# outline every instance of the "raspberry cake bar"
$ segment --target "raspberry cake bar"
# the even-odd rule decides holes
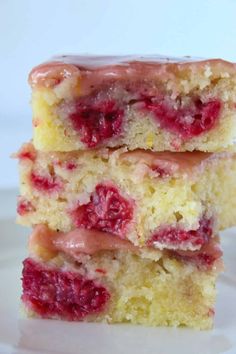
[[[217,153],[189,152],[175,153],[146,151],[142,150],[128,151],[124,148],[116,150],[106,149],[98,150],[67,152],[41,152],[34,149],[33,144],[24,144],[17,155],[20,161],[21,193],[18,203],[18,223],[30,226],[40,224],[46,224],[53,230],[64,232],[70,232],[77,228],[107,232],[118,238],[129,241],[136,246],[146,246],[160,249],[185,250],[198,250],[206,243],[208,238],[220,230],[235,224],[236,216],[236,191],[235,187],[236,173],[236,156],[232,153]]]
[[[215,294],[215,282],[218,274],[222,269],[221,252],[217,237],[208,238],[208,243],[198,251],[181,252],[169,251],[153,251],[148,248],[138,248],[128,241],[116,238],[104,232],[80,229],[67,233],[53,231],[42,225],[38,225],[34,229],[30,239],[30,257],[24,261],[23,275],[22,279],[23,287],[22,299],[26,313],[30,316],[78,321],[128,322],[136,324],[155,325],[184,326],[203,329],[211,328],[213,323]]]
[[[236,136],[236,65],[219,59],[201,60],[195,60],[188,58],[141,57],[136,56],[116,57],[109,57],[61,56],[34,68],[30,74],[29,81],[33,91],[32,98],[34,134],[34,144],[37,149],[47,151],[68,151],[90,149],[102,147],[114,147],[127,146],[129,150],[140,148],[158,151],[189,151],[198,150],[211,152],[231,150]]]

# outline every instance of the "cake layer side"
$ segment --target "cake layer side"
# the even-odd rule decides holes
[[[210,151],[219,151],[235,149],[233,145],[236,135],[235,117],[236,113],[236,65],[221,60],[189,61],[169,61],[140,58],[92,58],[78,56],[58,58],[54,61],[40,65],[31,72],[29,80],[33,88],[32,103],[33,110],[34,142],[38,149],[48,151],[70,151],[80,149],[88,149],[98,147],[114,147],[127,146],[131,150],[139,148],[150,149],[157,151],[191,151],[195,150]]]
[[[100,250],[91,254],[82,253],[80,249],[76,256],[64,251],[53,252],[51,248],[47,248],[48,239],[44,240],[37,238],[35,233],[31,238],[30,249],[30,257],[24,261],[23,275],[22,279],[23,289],[22,300],[28,316],[77,321],[101,321],[111,323],[127,322],[152,326],[186,326],[194,328],[206,329],[212,327],[214,315],[215,289],[215,284],[218,273],[222,270],[222,263],[219,253],[217,259],[210,264],[201,264],[200,258],[193,261],[194,257],[192,252],[192,260],[180,255],[160,251],[159,255],[151,250],[142,249],[136,253],[132,249]],[[215,243],[218,244],[217,237]],[[203,253],[206,257],[207,252]]]
[[[171,249],[194,250],[199,249],[217,230],[232,226],[235,222],[236,204],[234,196],[235,190],[236,162],[234,154],[206,154],[198,152],[190,153],[155,153],[142,151],[128,152],[124,150],[100,150],[85,152],[61,153],[46,153],[38,152],[28,143],[17,153],[20,160],[21,195],[18,202],[18,222],[25,225],[47,224],[51,229],[66,232],[81,228],[109,232],[123,239],[128,238],[134,245],[154,247],[161,249],[167,248]]]

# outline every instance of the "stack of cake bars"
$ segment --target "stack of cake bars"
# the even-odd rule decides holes
[[[63,56],[34,68],[29,77],[32,93],[33,120],[34,134],[33,141],[23,145],[17,154],[20,167],[20,193],[17,210],[19,224],[33,227],[29,242],[29,257],[23,261],[22,302],[28,316],[78,321],[126,322],[148,325],[185,326],[203,329],[211,328],[213,323],[216,279],[223,268],[218,232],[236,223],[236,162],[233,143],[236,136],[236,65],[222,60],[198,60],[155,57],[105,57]]]

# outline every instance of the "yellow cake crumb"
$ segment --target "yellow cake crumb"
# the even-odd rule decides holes
[[[109,304],[103,313],[86,317],[84,321],[99,321],[111,323],[117,323],[128,322],[134,324],[140,324],[150,326],[185,326],[200,329],[208,329],[212,327],[213,323],[212,309],[213,309],[216,295],[215,284],[218,271],[213,269],[205,271],[199,270],[196,266],[164,256],[156,261],[127,252],[117,251],[105,251],[93,256],[82,256],[77,265],[72,262],[61,254],[54,259],[51,259],[48,265],[61,269],[79,273],[86,276],[90,279],[95,280],[109,291],[111,296]],[[32,257],[36,258],[39,262],[42,262],[41,254],[33,253]],[[24,305],[29,316],[38,316]],[[102,269],[104,272],[97,272],[97,269]],[[59,256],[60,262],[57,261]]]
[[[187,173],[183,171],[178,175],[165,178],[158,177],[146,164],[145,160],[135,161],[121,157],[124,151],[122,148],[120,154],[117,150],[113,152],[95,151],[64,153],[43,153],[37,152],[37,157],[35,161],[22,160],[20,165],[21,195],[35,207],[35,211],[18,216],[18,222],[24,225],[46,224],[52,229],[66,232],[71,230],[75,227],[71,212],[78,204],[82,205],[88,203],[92,194],[98,184],[111,184],[116,187],[121,196],[131,203],[134,212],[132,221],[127,225],[126,234],[130,241],[137,245],[143,246],[151,237],[154,233],[162,227],[169,226],[186,230],[198,230],[201,218],[213,218],[214,222],[213,229],[217,231],[234,225],[236,218],[236,199],[235,195],[236,161],[235,156],[231,154],[218,154],[212,155],[204,162]],[[57,178],[61,187],[50,193],[34,188],[31,179],[32,172],[40,176],[46,176],[46,178]],[[73,170],[67,170],[64,164],[70,160],[76,165]],[[182,249],[194,249],[201,247],[191,244],[184,244]],[[156,248],[175,247],[177,245],[156,244]]]

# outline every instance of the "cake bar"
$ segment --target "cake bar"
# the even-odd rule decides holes
[[[147,248],[140,249],[134,246],[128,241],[117,238],[114,243],[114,237],[102,232],[78,229],[74,232],[65,234],[50,230],[44,225],[38,225],[34,229],[30,239],[30,256],[24,262],[22,281],[23,285],[22,301],[27,315],[45,318],[60,319],[72,321],[101,321],[110,323],[129,322],[134,324],[176,326],[185,326],[203,329],[211,328],[214,316],[215,284],[217,276],[222,269],[221,253],[218,237],[214,237],[199,251],[190,252],[160,251],[153,251]],[[89,245],[91,240],[92,249]]]
[[[161,249],[198,250],[209,238],[220,230],[234,225],[236,218],[236,198],[235,191],[236,169],[236,161],[234,153],[220,153],[186,152],[179,153],[143,151],[139,150],[131,151],[124,149],[115,150],[107,149],[61,153],[57,152],[41,152],[34,149],[33,144],[24,144],[17,155],[20,162],[20,196],[18,202],[18,223],[30,226],[40,224],[46,224],[53,230],[68,232],[77,228],[81,228],[107,232],[122,239],[127,239],[137,246],[146,246]]]
[[[202,60],[189,58],[167,58],[159,56],[149,56],[145,57],[133,56],[103,57],[87,56],[61,56],[34,68],[29,76],[29,82],[32,88],[32,98],[34,137],[34,144],[37,149],[47,151],[68,151],[98,148],[127,146],[129,150],[140,148],[158,151],[189,151],[198,150],[211,152],[233,150],[236,133],[236,65],[219,59]]]

